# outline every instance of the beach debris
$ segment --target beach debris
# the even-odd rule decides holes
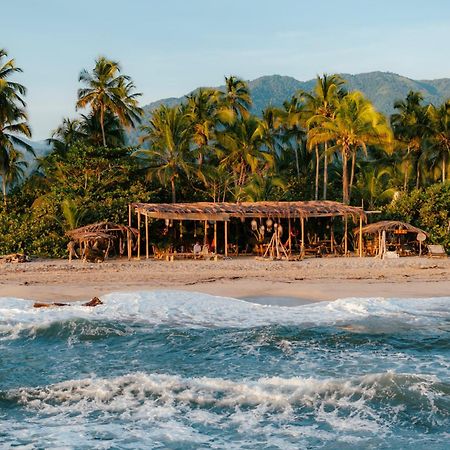
[[[51,308],[60,307],[71,306],[70,304],[66,303],[52,302],[54,303],[45,303],[35,302],[33,305],[34,308]],[[82,304],[81,306],[90,307],[95,307],[103,304],[103,302],[97,297],[93,297],[90,301]]]
[[[5,256],[0,256],[0,263],[21,263],[30,262],[31,260],[26,254],[22,253],[11,253],[13,254],[3,255]]]

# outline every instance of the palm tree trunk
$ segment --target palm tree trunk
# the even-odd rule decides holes
[[[324,147],[324,169],[323,188],[323,200],[326,200],[327,196],[327,192],[328,174],[328,155],[327,157],[328,144],[329,143],[325,142]]]
[[[419,158],[417,158],[416,165],[416,189],[419,189],[420,183],[420,169]]]
[[[316,164],[315,183],[315,198],[316,202],[318,200],[319,188],[319,163],[320,163],[318,146],[317,144],[315,147]]]
[[[296,167],[297,175],[298,180],[300,180],[300,174],[299,163],[298,150],[298,146],[297,144],[294,148],[295,156]]]
[[[171,179],[171,183],[172,199],[172,203],[176,203],[176,198],[175,181],[173,177]]]
[[[349,200],[348,195],[348,189],[349,191],[348,184],[348,162],[347,153],[345,149],[344,149],[342,153],[342,157],[343,171],[342,175],[343,195],[343,202],[344,204],[348,204]]]
[[[3,202],[5,210],[6,212],[7,202],[6,184],[6,176],[3,172],[2,177],[2,186],[3,198]]]
[[[442,169],[442,183],[445,183],[446,179],[446,168],[447,164],[446,157],[446,153],[443,154]]]
[[[104,107],[101,107],[100,112],[100,123],[102,135],[103,142],[103,146],[106,147],[106,141],[104,125]]]
[[[352,154],[351,173],[350,177],[349,190],[348,198],[350,201],[351,192],[353,185],[355,170],[356,156],[356,152],[355,150]]]

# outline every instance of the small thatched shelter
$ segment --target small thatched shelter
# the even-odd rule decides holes
[[[129,226],[121,225],[110,222],[99,222],[76,229],[68,231],[66,234],[71,240],[68,246],[69,256],[69,260],[73,256],[77,256],[75,248],[78,243],[80,253],[80,257],[84,259],[101,260],[106,259],[112,248],[118,246],[118,254],[123,254],[126,245],[128,258],[131,258],[132,244],[136,239],[138,235],[138,230]]]
[[[419,248],[419,254],[421,254],[421,242],[429,236],[425,231],[410,224],[399,221],[380,221],[365,226],[360,229],[354,229],[355,235],[372,235],[372,239],[368,240],[365,245],[367,253],[378,256],[382,256],[386,253],[388,246],[393,246],[399,254],[410,254],[414,253],[414,245],[416,241]]]

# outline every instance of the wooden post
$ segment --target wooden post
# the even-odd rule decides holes
[[[304,218],[302,215],[301,220],[301,257],[305,256],[304,255],[305,245],[304,241],[305,237],[304,228]]]
[[[206,219],[204,222],[204,245],[208,244],[207,243],[207,230],[208,224]]]
[[[225,247],[225,251],[224,253],[227,258],[228,254],[228,221],[224,221],[224,237]]]
[[[131,205],[129,205],[129,209],[128,226],[131,227],[132,217],[132,210]]]
[[[141,235],[141,216],[140,212],[137,212],[137,225],[138,229],[137,244],[137,259],[140,260],[140,253]]]
[[[330,228],[331,228],[330,232],[331,248],[331,253],[334,253],[334,230],[333,225],[334,221],[332,217]]]
[[[149,259],[149,234],[148,221],[148,217],[149,216],[145,215],[145,225],[146,231],[146,259]]]
[[[291,234],[291,220],[289,216],[288,223],[288,231],[289,235],[288,239],[289,255],[293,254],[292,253],[292,249]]]
[[[362,257],[363,257],[363,243],[362,232],[363,222],[362,215],[360,215],[359,228],[359,256]]]
[[[131,240],[130,232],[128,229],[127,232],[127,252],[128,260],[131,260],[131,249],[132,251]]]
[[[348,239],[347,235],[348,223],[347,215],[345,215],[344,218],[344,256],[347,256],[348,248]]]
[[[214,221],[214,252],[217,256],[218,253],[217,248],[217,221]]]

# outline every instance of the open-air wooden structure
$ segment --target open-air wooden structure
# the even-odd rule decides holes
[[[347,222],[349,218],[358,223],[361,230],[367,215],[362,208],[331,201],[296,201],[294,202],[267,202],[211,203],[207,202],[166,204],[160,203],[134,203],[129,206],[129,224],[131,228],[133,211],[137,217],[138,241],[137,246],[138,255],[140,259],[141,235],[141,225],[145,221],[145,241],[146,257],[149,258],[149,219],[156,219],[168,221],[195,221],[204,222],[206,227],[208,222],[214,222],[214,241],[217,242],[217,222],[224,222],[224,255],[228,256],[228,226],[231,219],[261,219],[266,218],[278,220],[287,219],[289,230],[289,251],[291,244],[291,220],[299,220],[301,229],[301,246],[303,251],[305,242],[305,226],[304,222],[310,218],[328,218],[339,217],[343,218],[345,230],[344,235],[344,251],[347,255],[348,247],[347,238],[348,226]],[[361,240],[358,247],[360,256],[362,256]]]
[[[86,250],[101,244],[106,244],[103,257],[106,259],[112,246],[117,242],[119,249],[119,253],[126,243],[128,258],[131,258],[133,242],[137,240],[138,234],[138,230],[129,226],[121,225],[110,222],[99,222],[69,231],[65,234],[71,239],[71,242],[79,244],[81,258],[86,257]],[[69,249],[69,258],[71,258],[71,254]]]

